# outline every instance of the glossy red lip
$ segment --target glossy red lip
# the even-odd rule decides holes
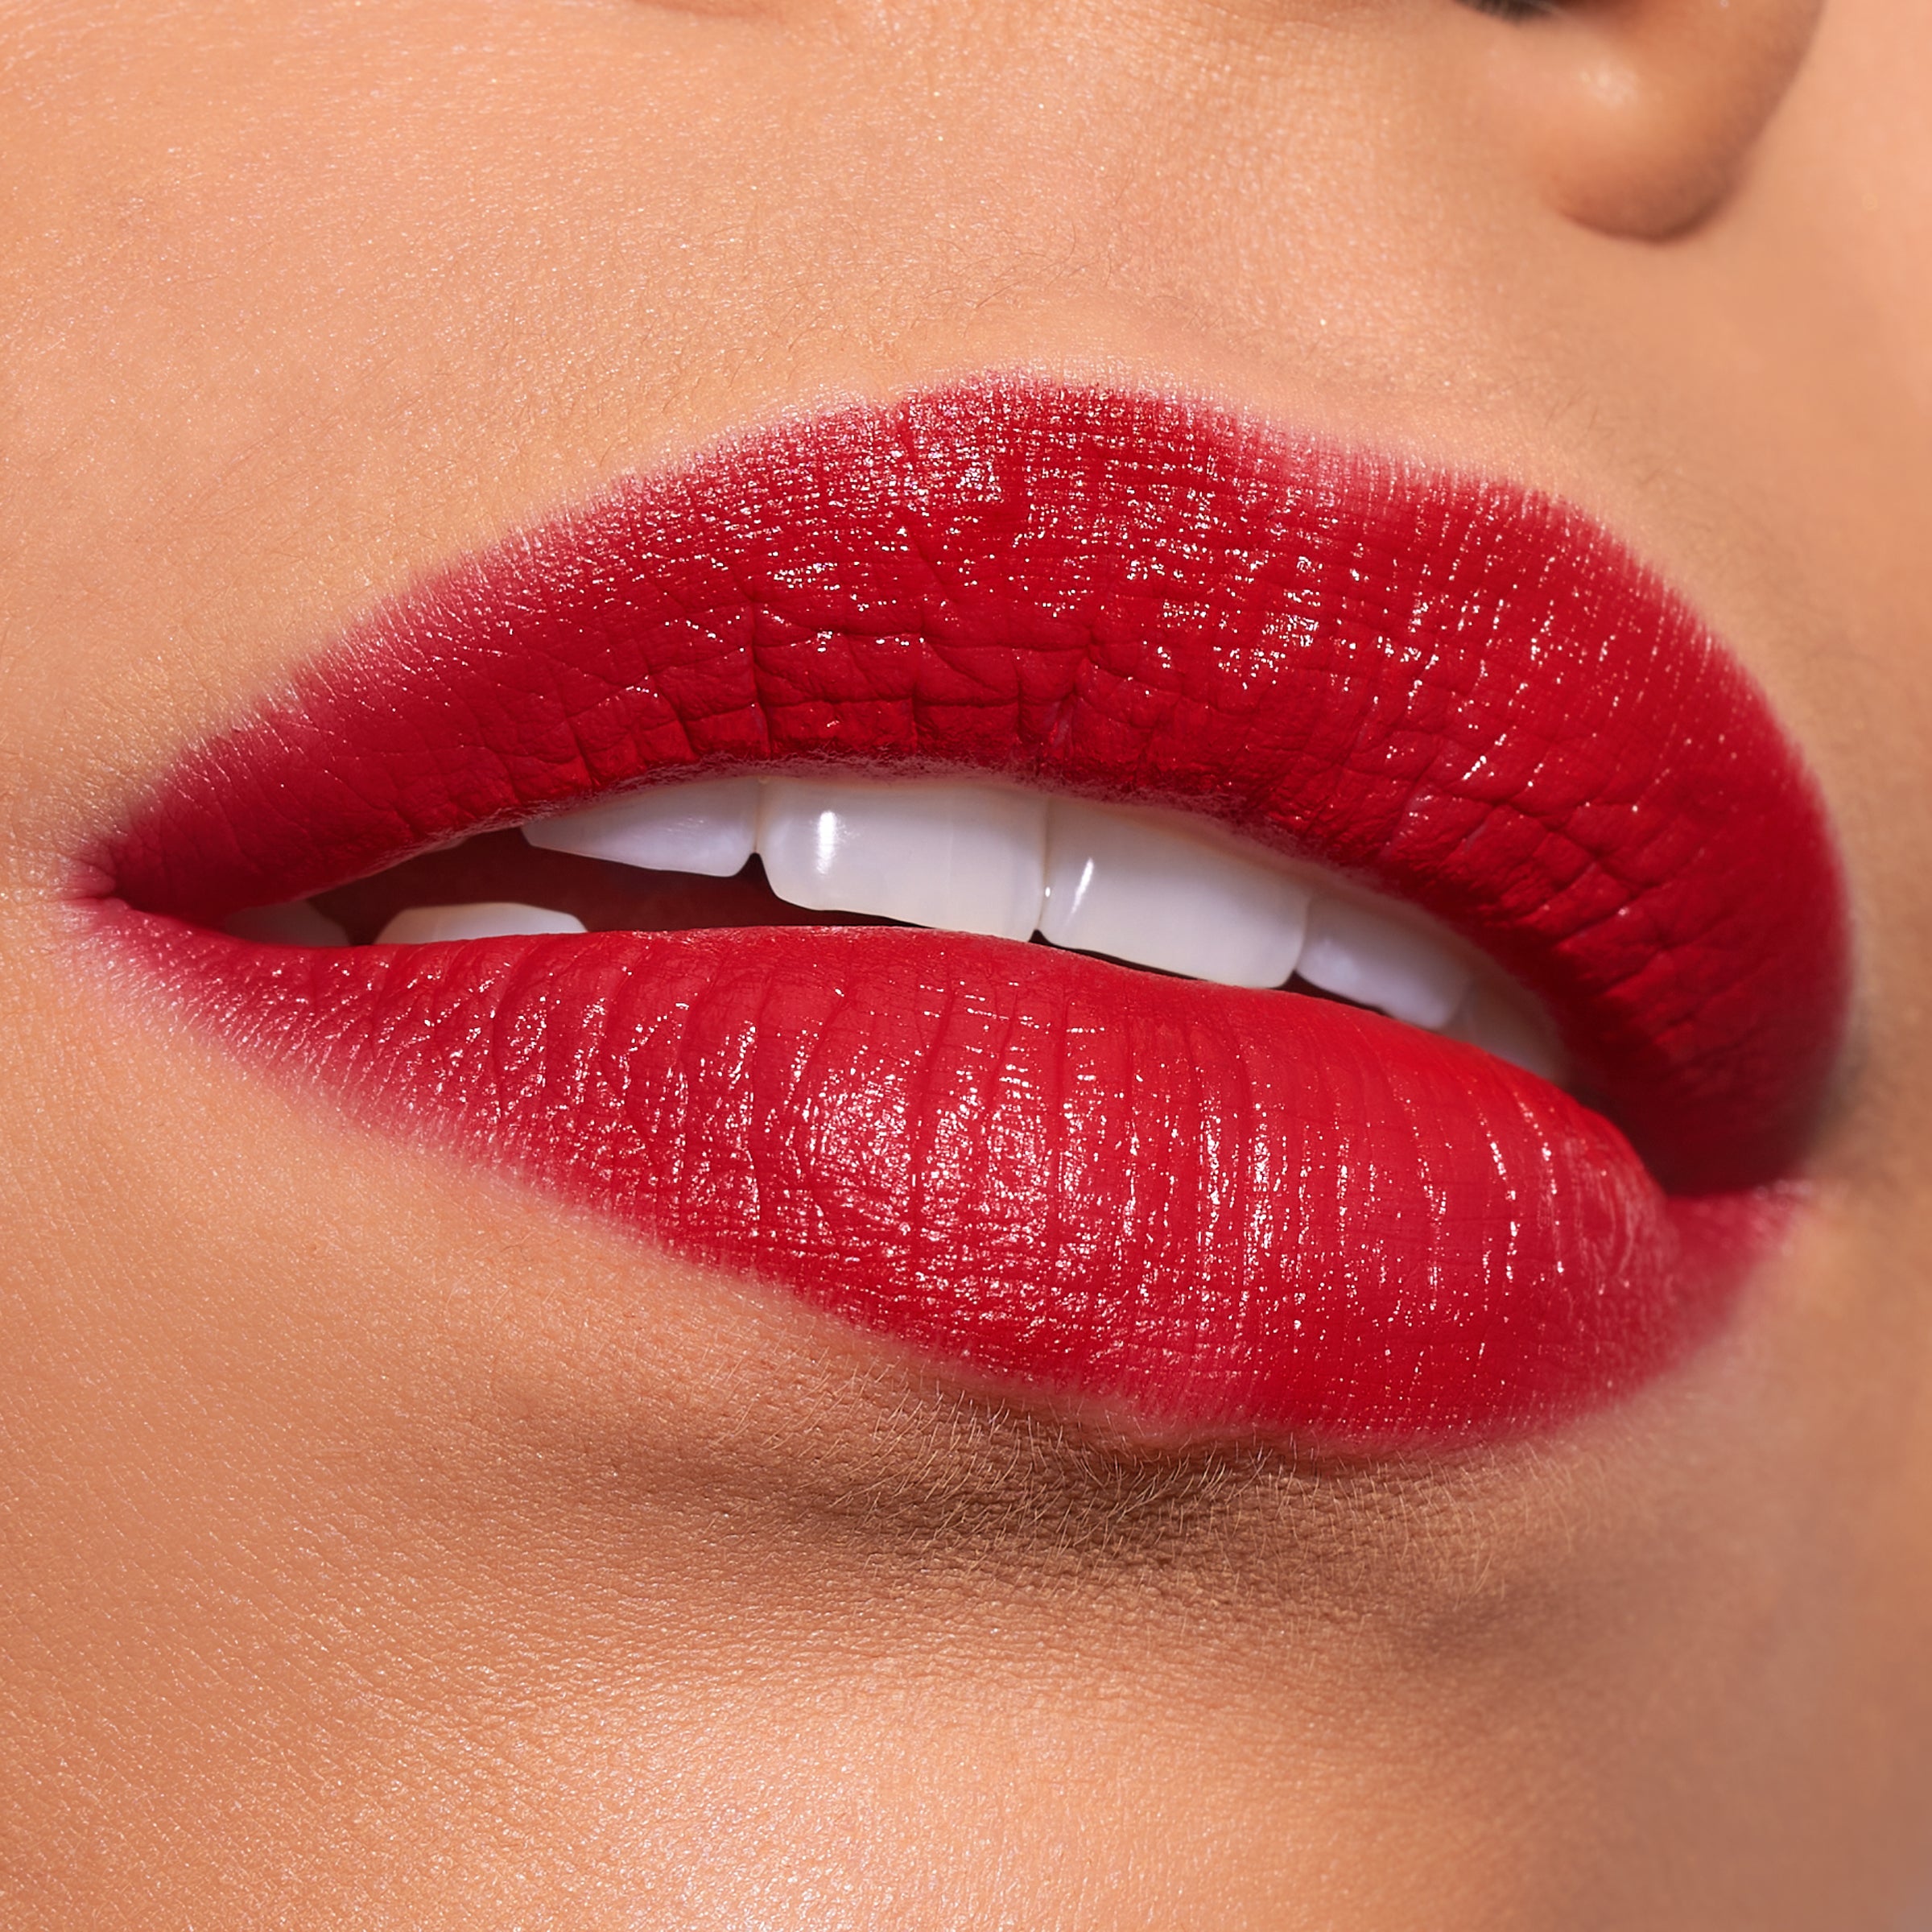
[[[1199,1426],[1253,1426],[1360,1444],[1463,1438],[1542,1425],[1634,1385],[1674,1358],[1719,1307],[1767,1223],[1767,1192],[1801,1151],[1838,1047],[1848,968],[1843,889],[1812,783],[1752,683],[1683,606],[1594,525],[1542,497],[1274,437],[1211,411],[1146,396],[988,382],[772,431],[506,543],[380,613],[255,720],[191,754],[100,859],[103,929],[250,1050],[321,1076],[381,1120],[419,1122],[700,1257],[754,1271],[958,1362]],[[205,931],[233,910],[316,892],[436,844],[612,786],[744,764],[831,759],[899,775],[944,767],[1194,811],[1420,905],[1501,961],[1556,1016],[1594,1106],[1455,1044],[1333,1005],[1158,978],[1043,949],[887,928],[749,930],[295,952]]]

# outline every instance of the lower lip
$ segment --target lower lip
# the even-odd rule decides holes
[[[502,1163],[687,1257],[779,1282],[823,1308],[977,1374],[1116,1407],[1138,1422],[1196,1432],[1263,1431],[1348,1450],[1465,1443],[1544,1428],[1637,1386],[1707,1332],[1783,1217],[1782,1191],[1666,1198],[1616,1128],[1550,1086],[1475,1051],[1337,1004],[1159,977],[1035,947],[886,927],[629,934],[308,952],[256,945],[109,903],[108,935],[230,1039],[344,1096],[369,1119]]]

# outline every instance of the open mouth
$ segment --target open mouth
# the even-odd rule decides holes
[[[1050,944],[1218,985],[1324,993],[1483,1047],[1514,1064],[1560,1079],[1565,1057],[1546,1018],[1479,954],[1427,920],[1307,866],[1286,865],[1175,814],[1092,803],[1009,786],[933,780],[884,782],[811,774],[694,781],[631,793],[442,848],[308,901],[246,910],[225,923],[235,935],[294,945],[414,944],[530,935],[884,923]]]
[[[97,857],[97,930],[246,1053],[327,1086],[369,1119],[507,1166],[682,1253],[760,1277],[973,1372],[1200,1429],[1255,1428],[1356,1447],[1469,1439],[1544,1426],[1640,1385],[1709,1329],[1762,1244],[1834,1065],[1846,997],[1848,943],[1838,865],[1814,786],[1755,686],[1684,606],[1592,524],[1542,497],[1274,436],[1207,409],[1150,396],[990,382],[771,430],[510,541],[380,612],[253,719],[190,754]]]

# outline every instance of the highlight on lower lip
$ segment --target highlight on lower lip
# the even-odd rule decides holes
[[[258,716],[192,752],[97,856],[98,935],[239,1050],[385,1126],[509,1166],[658,1242],[762,1278],[961,1366],[1202,1429],[1257,1428],[1355,1447],[1465,1441],[1547,1426],[1641,1385],[1706,1334],[1779,1228],[1838,1046],[1849,971],[1842,881],[1816,787],[1755,684],[1680,601],[1576,512],[1509,486],[1403,469],[1158,396],[991,382],[782,425],[522,535],[385,606]],[[1450,1038],[1295,993],[1164,977],[1018,942],[1022,892],[1001,938],[866,925],[596,930],[416,945],[275,947],[211,931],[246,908],[356,894],[353,881],[493,836],[541,857],[516,829],[671,782],[769,789],[861,780],[994,787],[1067,811],[1150,807],[1405,905],[1541,1003],[1590,1103]],[[1301,914],[1283,898],[1253,928],[1281,938]]]

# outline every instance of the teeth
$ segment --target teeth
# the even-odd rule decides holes
[[[522,832],[530,845],[652,869],[729,877],[741,870],[753,854],[761,789],[755,778],[697,782],[618,798],[586,810],[527,824]]]
[[[347,931],[307,900],[238,912],[224,923],[224,930],[233,936],[266,943],[303,947],[345,947],[350,943]]]
[[[1046,870],[1046,902],[1039,931],[1051,943],[1187,976],[1250,988],[1281,986],[1296,968],[1313,895],[1281,872],[1212,846],[1176,828],[1071,801],[1058,800],[1052,806]]]
[[[1475,984],[1447,1030],[1452,1035],[1552,1082],[1561,1084],[1566,1075],[1566,1057],[1549,1027],[1491,985]]]
[[[1314,905],[1298,970],[1300,977],[1318,988],[1383,1011],[1416,1026],[1439,1030],[1455,1016],[1469,988],[1472,975],[1446,948],[1407,925],[1340,899],[1321,898]]]
[[[806,908],[866,913],[915,924],[1025,940],[1033,933],[1041,914],[1046,802],[1043,797],[968,784],[862,785],[776,778],[767,782],[759,822],[758,847],[771,889],[780,898]]]
[[[511,902],[490,902],[408,908],[393,917],[377,935],[376,943],[418,944],[444,941],[535,935],[583,934],[587,928],[573,915],[537,906]]]
[[[758,852],[774,893],[800,907],[866,914],[925,927],[1025,940],[1037,930],[1054,944],[1195,978],[1253,988],[1280,987],[1293,977],[1418,1026],[1448,1033],[1546,1077],[1558,1078],[1564,1059],[1546,1022],[1505,989],[1475,978],[1456,951],[1410,921],[1382,914],[1152,815],[971,782],[885,783],[790,776],[708,780],[631,795],[523,827],[530,844],[653,870],[732,877]],[[584,931],[576,919],[534,906],[493,904],[415,908],[394,919],[379,937],[388,943]],[[341,931],[307,905],[242,916],[253,922],[285,921],[286,930],[251,927],[246,935],[311,944],[347,943]]]

